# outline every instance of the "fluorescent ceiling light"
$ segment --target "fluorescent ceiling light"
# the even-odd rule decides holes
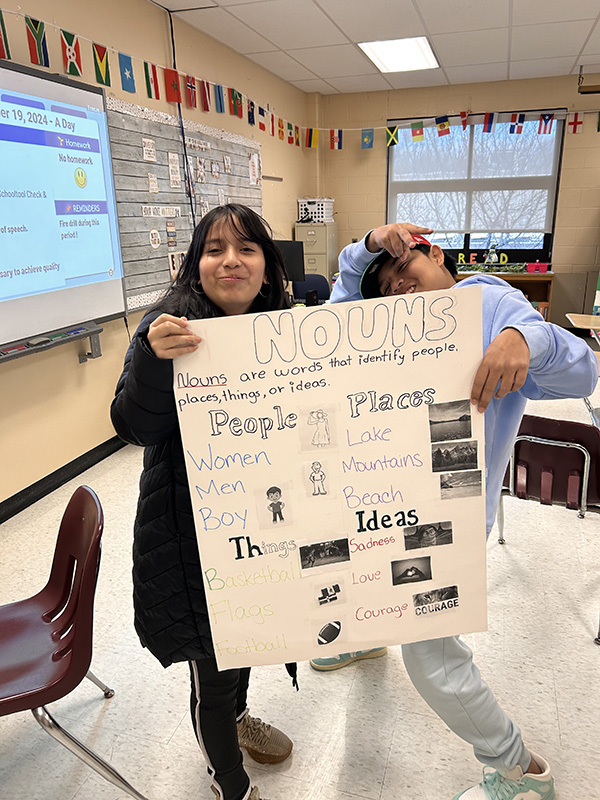
[[[415,37],[402,39],[358,43],[358,45],[381,72],[386,73],[438,68],[438,63],[426,37]]]

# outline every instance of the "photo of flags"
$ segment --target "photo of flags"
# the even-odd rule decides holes
[[[343,132],[342,129],[330,129],[330,150],[342,150],[343,141],[342,143]]]
[[[254,126],[255,124],[255,104],[253,100],[248,99],[247,103],[248,123],[249,125]]]
[[[288,122],[287,125],[287,142],[290,144],[294,144],[294,134],[293,127],[292,123]]]
[[[258,113],[258,126],[260,131],[266,131],[266,113],[264,108],[259,106]]]
[[[285,137],[284,130],[284,121],[282,118],[278,118],[278,138],[283,141]]]
[[[273,136],[275,135],[275,119],[274,114],[269,112],[270,122],[270,135]]]
[[[0,59],[5,59],[10,60],[11,58],[10,50],[3,17],[2,11],[0,9]]]
[[[130,93],[135,93],[136,89],[131,56],[119,52],[118,56],[119,60],[119,66],[121,78],[122,90]]]
[[[153,99],[160,99],[157,70],[156,65],[148,62],[144,62],[144,70],[146,87],[148,98]]]
[[[513,113],[511,117],[511,122],[509,126],[509,134],[521,134],[523,130],[523,126],[525,119],[525,113],[516,114],[518,113]]]
[[[232,116],[243,117],[243,101],[242,94],[236,90],[232,88],[228,88],[229,111]]]
[[[49,59],[46,40],[45,23],[26,15],[24,18],[27,32],[27,39],[31,63],[40,66],[49,67]]]
[[[300,145],[300,129],[298,125],[294,126],[294,141],[295,145],[299,147]]]
[[[386,127],[386,146],[389,147],[394,146],[398,144],[398,126],[392,127],[394,128]]]
[[[111,86],[111,81],[108,55],[108,51],[106,47],[96,43],[92,43],[92,47],[96,79],[96,82],[105,86]]]
[[[541,114],[540,117],[538,129],[538,134],[551,134],[552,130],[554,118],[554,114]]]
[[[412,141],[417,142],[424,141],[423,121],[420,121],[411,123],[411,127]]]
[[[568,114],[568,132],[576,134],[577,133],[581,133],[583,125],[583,113],[573,112]]]
[[[318,147],[318,143],[319,133],[318,129],[308,128],[306,130],[305,147],[309,149],[314,149]]]
[[[372,149],[374,140],[374,131],[373,127],[368,129],[363,129],[361,133],[361,149]]]
[[[466,130],[469,123],[469,112],[467,111],[461,111],[460,114],[462,126],[463,130]]]
[[[65,73],[81,77],[83,73],[81,59],[80,45],[78,36],[61,29],[60,33],[61,37],[61,48],[62,52],[64,69]]]
[[[196,82],[194,77],[190,75],[186,75],[185,85],[186,87],[186,95],[187,103],[190,108],[197,108],[197,91]]]
[[[449,119],[447,115],[443,115],[435,118],[435,120],[438,132],[438,136],[441,136],[450,134],[450,124]]]

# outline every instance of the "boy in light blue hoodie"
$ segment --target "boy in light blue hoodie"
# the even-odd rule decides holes
[[[339,257],[340,274],[331,296],[331,303],[444,289],[460,290],[464,286],[479,285],[482,289],[483,315],[483,358],[476,373],[471,392],[471,402],[485,418],[486,512],[486,536],[492,528],[501,493],[502,483],[527,400],[589,396],[598,381],[598,360],[585,342],[556,325],[545,322],[521,292],[499,278],[483,274],[456,281],[456,263],[436,245],[431,245],[422,237],[432,229],[394,223],[374,229],[361,240],[346,247]],[[471,650],[458,636],[403,645],[403,657],[409,676],[424,699],[456,734],[473,745],[476,758],[486,766],[481,784],[457,794],[453,800],[555,800],[554,781],[546,761],[525,748],[519,728],[505,715],[474,664]]]

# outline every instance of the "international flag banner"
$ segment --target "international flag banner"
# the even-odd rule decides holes
[[[538,129],[538,134],[551,134],[552,130],[554,118],[554,114],[541,114],[540,117]]]
[[[242,94],[236,90],[228,87],[228,92],[229,110],[231,115],[241,118],[243,117],[243,101]]]
[[[460,114],[462,126],[463,130],[466,130],[468,126],[469,122],[469,112],[467,111],[461,111]]]
[[[287,125],[287,142],[290,144],[294,144],[294,132],[292,123],[288,122]]]
[[[182,100],[180,83],[178,71],[174,69],[164,68],[165,98],[168,102],[181,103]]]
[[[131,93],[136,93],[135,81],[132,64],[131,56],[119,52],[118,56],[119,60],[119,66],[121,78],[122,90]]]
[[[200,98],[201,106],[202,110],[206,112],[210,111],[211,106],[210,93],[210,85],[208,81],[200,80]]]
[[[187,103],[189,108],[197,108],[197,92],[196,81],[194,77],[190,75],[186,75],[185,81],[186,91],[186,95]]]
[[[64,70],[66,74],[74,75],[80,77],[82,76],[82,66],[79,40],[78,36],[61,29],[60,31],[61,39],[61,47],[63,59]]]
[[[362,129],[361,136],[361,149],[372,149],[374,141],[374,131],[373,127],[368,129]]]
[[[282,118],[278,118],[278,138],[283,141],[284,139],[284,122]]]
[[[0,59],[10,60],[11,58],[10,50],[3,17],[2,11],[0,9]]]
[[[259,106],[258,111],[258,126],[260,131],[266,131],[266,114],[265,109]]]
[[[97,83],[106,86],[111,86],[110,70],[108,56],[108,51],[106,47],[92,42],[92,47],[96,79]]]
[[[525,119],[525,113],[513,113],[511,117],[511,122],[509,126],[509,134],[521,134],[523,131],[523,126]]]
[[[330,129],[330,150],[341,150],[343,145],[342,138],[342,129]]]
[[[314,149],[318,147],[319,129],[308,128],[306,129],[305,146],[308,149]]]
[[[270,118],[270,135],[273,136],[275,135],[275,118],[273,114],[269,112]]]
[[[386,127],[386,146],[389,147],[394,146],[398,144],[398,126],[394,126],[393,128]]]
[[[294,126],[294,141],[295,145],[299,147],[300,145],[300,129],[298,125]]]
[[[439,117],[435,118],[435,120],[438,132],[438,136],[450,135],[450,125],[448,115],[444,115]]]
[[[32,64],[46,67],[49,67],[49,59],[46,40],[45,23],[31,17],[25,16],[25,21],[30,58]]]
[[[568,132],[576,134],[577,133],[581,133],[583,125],[583,113],[573,112],[568,114]]]
[[[423,121],[419,121],[411,123],[411,127],[412,141],[415,142],[424,141],[424,130]]]
[[[149,99],[160,99],[158,77],[156,65],[149,62],[144,62],[144,70],[147,95]]]
[[[223,87],[222,85],[215,84],[214,90],[215,98],[215,109],[217,113],[225,113],[225,105]]]
[[[249,99],[248,98],[247,105],[248,124],[252,126],[256,125],[255,120],[255,102]]]
[[[497,120],[495,112],[488,112],[484,114],[483,133],[494,133],[496,125]]]

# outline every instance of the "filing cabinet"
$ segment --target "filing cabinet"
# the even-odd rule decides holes
[[[330,282],[334,273],[338,272],[338,241],[337,222],[326,222],[322,223],[295,223],[295,239],[304,243],[304,265],[306,274],[317,273],[324,275]]]

